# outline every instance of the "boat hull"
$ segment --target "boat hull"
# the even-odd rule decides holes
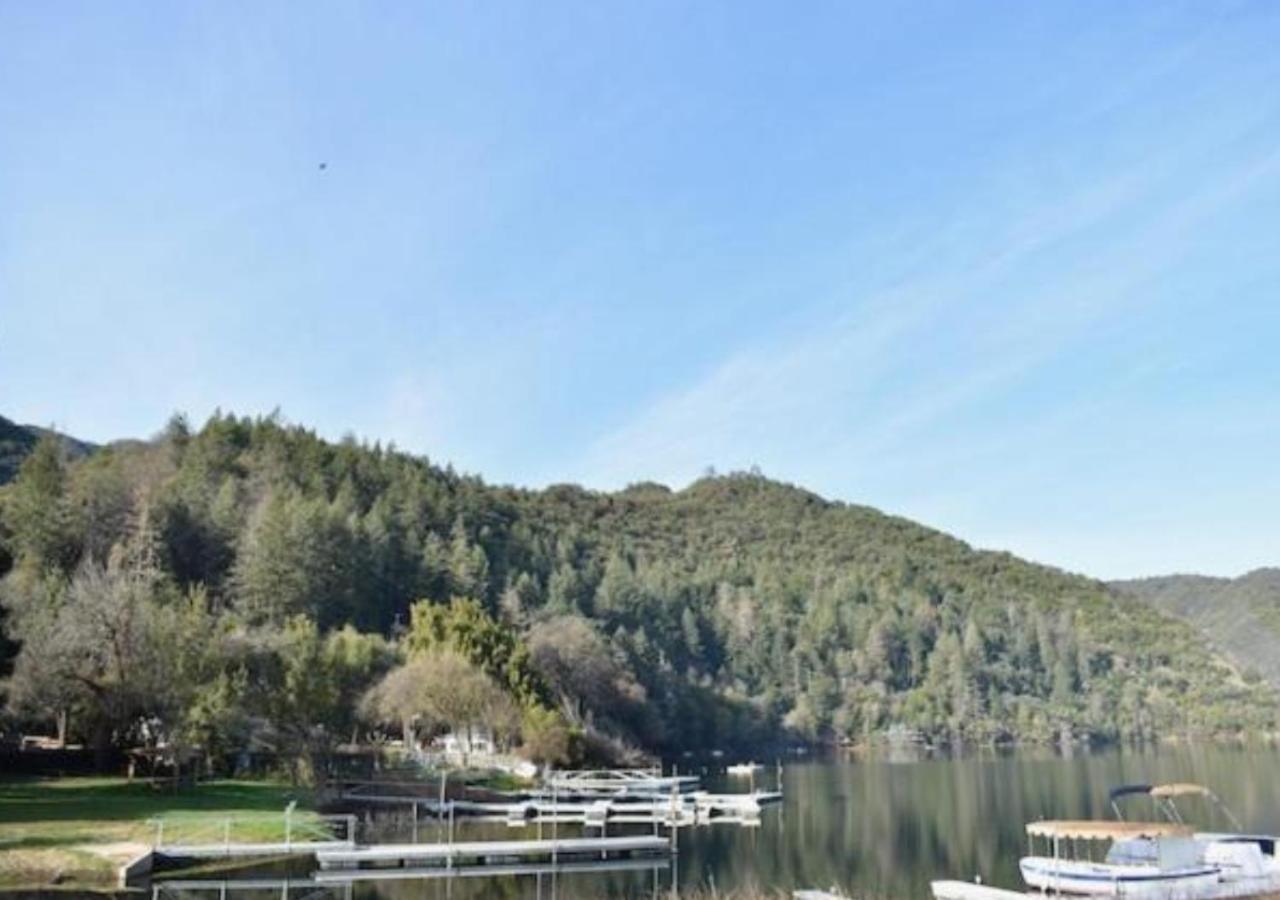
[[[1088,896],[1140,897],[1168,900],[1194,900],[1214,896],[1220,881],[1220,872],[1214,867],[1201,866],[1169,869],[1162,869],[1152,865],[1109,865],[1040,857],[1030,857],[1019,861],[1024,883],[1035,889],[1048,892]]]

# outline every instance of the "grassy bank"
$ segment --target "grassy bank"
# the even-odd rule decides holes
[[[152,820],[163,817],[168,840],[222,840],[224,821],[231,816],[232,840],[279,840],[283,830],[283,808],[296,799],[300,810],[293,820],[304,828],[311,819],[309,793],[276,783],[227,781],[213,782],[176,791],[118,778],[0,779],[0,888],[59,884],[103,886],[114,884],[118,866],[149,847],[157,832]]]

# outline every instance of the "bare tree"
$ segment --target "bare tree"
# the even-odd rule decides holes
[[[156,617],[152,614],[151,585],[144,577],[113,562],[108,567],[87,560],[77,571],[67,588],[57,596],[29,597],[15,607],[15,634],[23,641],[9,686],[10,702],[18,708],[56,719],[72,707],[84,715],[100,765],[104,763],[114,733],[133,724],[142,714],[161,704],[172,686],[164,674],[165,649],[157,645]]]
[[[414,657],[403,665],[393,670],[366,695],[362,707],[368,717],[401,724],[407,740],[412,740],[422,728],[443,725],[466,735],[469,745],[477,728],[486,727],[497,737],[513,737],[519,728],[519,711],[511,697],[491,678],[456,652],[446,649],[435,649]]]
[[[541,622],[532,629],[527,640],[534,666],[556,693],[561,705],[574,720],[583,721],[594,713],[606,715],[626,714],[631,706],[644,704],[645,690],[615,657],[609,645],[589,621],[579,616],[563,615]]]

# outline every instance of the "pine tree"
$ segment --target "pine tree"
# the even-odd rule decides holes
[[[452,532],[448,562],[448,567],[451,590],[455,595],[483,598],[488,596],[489,563],[483,547],[471,542],[461,517],[455,520]]]
[[[9,542],[17,563],[38,572],[51,571],[69,574],[79,559],[80,549],[66,495],[66,472],[60,439],[51,434],[44,434],[22,464],[3,507],[4,524],[12,536]]]

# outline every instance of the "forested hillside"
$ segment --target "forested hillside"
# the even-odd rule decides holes
[[[146,640],[131,651],[144,665],[101,667],[55,677],[58,642],[79,618],[50,612],[109,602],[131,611],[129,621],[164,619],[169,637],[195,628],[226,637],[227,646],[311,647],[294,657],[202,656],[187,665],[199,687],[171,702],[188,728],[192,706],[203,711],[200,728],[231,728],[237,692],[273,671],[283,691],[297,689],[286,673],[312,659],[343,660],[333,730],[353,728],[352,701],[386,670],[387,636],[404,654],[439,641],[461,648],[527,707],[556,708],[583,733],[658,751],[733,746],[779,739],[863,739],[912,728],[936,739],[1045,741],[1070,735],[1103,739],[1275,729],[1276,696],[1208,651],[1194,629],[1100,583],[969,546],[939,532],[862,507],[836,503],[753,473],[708,477],[679,492],[649,483],[606,494],[565,486],[536,491],[493,486],[388,448],[349,441],[333,444],[276,420],[216,416],[195,434],[178,418],[152,443],[107,447],[72,463],[44,444],[0,496],[4,541],[15,562],[2,587],[14,634],[27,641],[11,686],[22,715],[78,704],[81,720],[104,721],[117,707],[142,715],[141,690],[107,710],[101,691],[126,669],[153,669],[168,686],[176,681],[174,666],[153,665]],[[65,684],[66,698],[49,697],[52,684]],[[267,697],[261,709],[293,709]],[[448,608],[449,625],[426,614]],[[324,635],[346,635],[331,648]]]
[[[1112,583],[1117,590],[1138,597],[1156,608],[1190,622],[1243,669],[1255,671],[1280,688],[1280,568],[1262,568],[1234,579],[1187,575],[1175,575]]]
[[[32,451],[39,437],[28,429],[0,416],[0,484],[8,483],[15,476],[22,461]]]
[[[49,432],[45,429],[27,425],[20,425],[0,415],[0,485],[7,483],[15,477],[22,462],[31,452],[41,437]],[[64,452],[71,458],[79,458],[95,450],[94,445],[62,435],[57,435],[63,443]]]

